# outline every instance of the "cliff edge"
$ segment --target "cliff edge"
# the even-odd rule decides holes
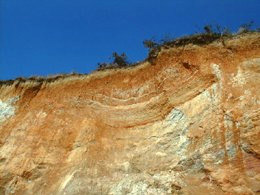
[[[224,44],[219,40],[202,46],[191,44],[161,49],[151,65],[147,60],[138,66],[130,68],[100,71],[89,75],[76,75],[48,80],[18,80],[0,83],[0,194],[111,194],[115,195],[126,194],[260,194],[260,37],[260,33],[250,33],[226,39]]]

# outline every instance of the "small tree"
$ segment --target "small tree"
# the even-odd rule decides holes
[[[120,56],[117,52],[113,52],[112,55],[113,60],[113,64],[114,64],[120,67],[125,67],[130,64],[127,60],[127,57],[125,53],[122,53]]]
[[[153,40],[144,40],[143,43],[144,47],[149,49],[150,50],[158,46],[158,44]]]
[[[122,67],[130,66],[132,64],[127,61],[127,57],[125,53],[122,53],[120,56],[117,52],[113,52],[111,58],[110,56],[110,60],[112,57],[112,62],[108,62],[98,63],[98,70],[111,69],[115,68]]]

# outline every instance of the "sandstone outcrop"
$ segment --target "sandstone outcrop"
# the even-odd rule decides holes
[[[203,46],[189,45],[162,49],[152,64],[147,61],[133,68],[103,71],[81,76],[72,76],[49,81],[26,80],[1,83],[0,88],[0,194],[109,194],[113,195],[130,194],[260,194],[260,33],[250,33],[230,38],[224,42],[218,41]]]

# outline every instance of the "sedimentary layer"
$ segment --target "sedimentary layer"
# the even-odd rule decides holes
[[[89,75],[74,75],[54,80],[33,80],[2,82],[0,86],[0,194],[160,194],[260,194],[260,90],[260,33],[251,33],[224,40],[201,46],[190,44],[182,46],[162,49],[152,64],[146,61],[136,67],[95,72]]]

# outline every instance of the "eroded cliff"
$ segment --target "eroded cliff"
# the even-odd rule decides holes
[[[1,83],[0,91],[0,194],[160,194],[260,194],[260,90],[260,33],[252,33],[231,38],[224,43],[220,40],[203,46],[187,45],[162,49],[152,64],[145,62],[133,68],[96,72],[90,75],[72,76],[49,81],[45,80],[37,81],[30,80]]]

